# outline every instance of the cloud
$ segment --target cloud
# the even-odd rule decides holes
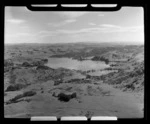
[[[34,39],[33,35],[29,33],[16,33],[14,34],[5,34],[5,36],[4,40],[5,38],[4,42],[7,43],[18,43],[27,42],[31,43]]]
[[[109,32],[107,33],[111,32],[109,33],[114,32],[135,32],[139,31],[143,32],[144,27],[142,26],[137,26],[125,27],[116,25],[108,24],[102,24],[98,26],[105,28],[105,31],[104,32],[106,33]]]
[[[101,30],[102,31],[104,29],[100,28],[82,28],[84,29],[76,30],[58,30],[59,33],[69,34],[73,34],[84,33],[89,33],[96,32]]]
[[[16,24],[20,24],[25,22],[25,20],[19,19],[7,19],[6,22]]]
[[[84,28],[76,30],[69,30],[61,29],[53,31],[43,30],[38,32],[34,34],[26,33],[25,32],[23,33],[19,32],[21,33],[11,34],[5,34],[5,38],[8,39],[8,37],[11,41],[11,39],[15,39],[17,40],[26,38],[29,39],[39,39],[47,37],[58,37],[62,35],[75,36],[82,36],[80,35],[85,34],[89,35],[90,34],[92,36],[94,34],[111,33],[123,33],[127,34],[124,32],[130,33],[134,33],[138,32],[139,33],[143,33],[144,35],[143,26],[126,27],[123,27],[115,28],[119,26],[117,26],[113,25],[115,26],[106,25],[108,26],[105,25],[104,27],[104,24],[102,28],[102,26],[91,28]]]
[[[100,24],[102,25],[98,25],[106,28],[122,28],[120,26],[109,24]]]
[[[142,26],[135,26],[131,27],[124,27],[120,28],[120,30],[118,31],[123,32],[139,32],[144,33],[144,27]]]
[[[66,18],[73,19],[77,18],[84,15],[88,13],[89,12],[60,12],[59,15]]]
[[[95,23],[91,22],[87,24],[94,26],[95,25],[97,25]]]
[[[113,25],[103,25],[103,27],[101,26],[102,27],[90,28],[85,28],[78,30],[56,30],[60,33],[69,34],[73,34],[88,33],[114,33],[129,32],[135,32],[139,31],[142,32],[143,30],[143,26],[126,27],[117,26]]]
[[[76,19],[68,19],[59,23],[48,23],[49,27],[50,26],[58,27],[61,26],[72,23],[76,21]]]
[[[69,19],[64,21],[66,22],[64,23],[71,23],[77,21],[74,19]]]
[[[61,17],[63,17],[65,20],[61,22],[57,23],[48,23],[49,26],[59,27],[60,26],[64,26],[64,25],[72,23],[77,21],[77,18],[82,16],[88,13],[89,12],[60,12],[56,13]]]
[[[36,37],[40,37],[53,36],[57,34],[57,32],[55,31],[50,31],[44,30],[39,32],[33,35]]]
[[[144,32],[144,26],[138,26],[134,27],[129,27],[128,30],[132,31],[130,32],[134,32],[141,31],[143,34]]]
[[[6,32],[5,37],[13,38],[22,37],[26,36],[24,37],[32,36],[32,34],[26,33],[21,33],[9,34],[8,35]]]

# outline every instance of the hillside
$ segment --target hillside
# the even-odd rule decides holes
[[[46,116],[56,116],[58,117],[71,115],[74,116],[86,116],[89,118],[94,115],[109,116],[116,116],[122,118],[139,118],[143,117],[144,103],[144,46],[130,45],[115,45],[111,47],[111,45],[86,45],[84,43],[80,44],[63,44],[63,47],[59,44],[55,45],[37,45],[27,44],[24,46],[20,45],[6,46],[5,50],[4,71],[4,107],[5,117],[26,118],[33,116],[41,115]],[[49,57],[55,57],[64,58],[62,57],[72,58],[81,62],[84,61],[91,61],[93,62],[104,61],[109,67],[99,70],[93,70],[95,69],[84,71],[82,70],[68,69],[60,67],[61,68],[55,68],[46,66]]]

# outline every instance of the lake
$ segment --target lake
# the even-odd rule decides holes
[[[103,69],[109,67],[109,65],[105,64],[105,62],[100,61],[96,61],[88,60],[80,61],[69,58],[48,58],[48,63],[45,65],[50,67],[52,68],[56,68],[54,69],[62,67],[63,68],[72,69],[85,71],[94,69],[95,70]]]

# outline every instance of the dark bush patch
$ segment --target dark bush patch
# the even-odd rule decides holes
[[[68,102],[70,99],[75,98],[77,97],[76,93],[73,93],[68,95],[68,94],[67,94],[62,93],[58,94],[57,98],[58,96],[58,100],[66,102]]]
[[[91,77],[91,75],[86,75],[86,79],[90,79]]]
[[[16,103],[21,101],[25,101],[30,102],[31,100],[30,99],[24,100],[18,100],[24,97],[27,97],[32,96],[36,94],[36,92],[32,91],[26,91],[28,92],[24,92],[23,94],[20,94],[11,99],[7,102],[5,103],[7,104]]]
[[[20,94],[15,97],[9,100],[9,101],[14,103],[19,99],[23,97],[23,96],[24,95]]]
[[[73,93],[71,96],[71,98],[76,98],[77,97],[76,93]]]
[[[79,83],[77,84],[84,83],[91,83],[91,80],[87,79],[72,79],[65,82],[66,83]]]
[[[36,92],[34,91],[28,91],[23,93],[23,97],[30,96],[32,96],[36,94]]]
[[[33,64],[31,65],[36,66],[42,66],[46,63],[42,61],[36,61],[31,63]]]
[[[51,69],[47,66],[41,65],[37,67],[36,70],[40,70],[41,69],[42,70],[46,70]]]
[[[58,80],[54,81],[54,86],[61,84],[63,81],[61,80]]]
[[[12,84],[14,85],[9,85],[6,90],[7,91],[16,91],[21,89],[25,87],[27,85],[23,84]]]
[[[31,64],[27,62],[23,62],[22,65],[22,66],[27,67],[32,67],[32,65]]]
[[[104,61],[107,65],[109,62],[110,61],[106,58],[102,56],[95,56],[90,60],[97,61]]]
[[[128,90],[129,89],[134,90],[135,88],[133,84],[129,84],[125,86]]]
[[[40,60],[43,61],[45,63],[49,62],[48,61],[48,59],[44,59]]]
[[[65,90],[68,91],[69,91],[73,88],[71,87],[69,87]]]
[[[17,101],[24,96],[21,94],[18,95],[6,102],[6,104],[16,103],[20,101]]]

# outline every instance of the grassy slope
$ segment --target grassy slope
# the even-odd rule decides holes
[[[36,70],[35,67],[16,67],[12,70],[10,66],[5,73],[5,78],[4,82],[5,90],[10,85],[20,84],[24,84],[25,86],[18,90],[7,92],[5,92],[5,98],[4,96],[5,106],[5,115],[9,117],[10,116],[18,117],[20,116],[27,117],[33,115],[48,115],[52,113],[57,116],[70,114],[75,115],[85,115],[89,116],[94,115],[116,115],[120,117],[142,117],[141,109],[142,108],[138,106],[143,102],[141,102],[131,94],[126,93],[111,87],[111,85],[125,91],[139,91],[143,92],[144,82],[144,47],[140,46],[131,46],[101,47],[97,47],[81,45],[73,45],[69,46],[65,45],[62,48],[58,45],[54,46],[34,46],[26,45],[25,47],[19,46],[9,46],[9,49],[5,50],[7,58],[12,59],[12,63],[15,60],[20,61],[21,63],[25,61],[30,62],[37,61],[41,59],[46,58],[51,55],[56,54],[62,54],[62,51],[64,51],[64,55],[78,58],[82,56],[84,57],[91,56],[101,56],[105,57],[111,61],[118,60],[125,60],[123,61],[115,62],[115,66],[111,67],[119,69],[118,73],[111,73],[106,75],[100,76],[97,81],[93,76],[87,84],[86,81],[81,79],[86,77],[75,71],[64,69],[40,69]],[[77,99],[74,99],[67,103],[63,103],[59,101],[51,95],[55,92],[77,92]],[[18,95],[30,91],[35,91],[35,94],[29,98],[20,99],[15,103],[11,103],[6,106],[6,102],[14,98]],[[58,79],[63,79],[65,78],[71,81],[71,83],[59,83],[55,86],[55,81]],[[79,75],[78,78],[83,77],[78,81],[73,81],[74,75]],[[33,54],[30,53],[32,50]],[[11,53],[15,53],[12,55]],[[104,83],[100,82],[103,81]]]

